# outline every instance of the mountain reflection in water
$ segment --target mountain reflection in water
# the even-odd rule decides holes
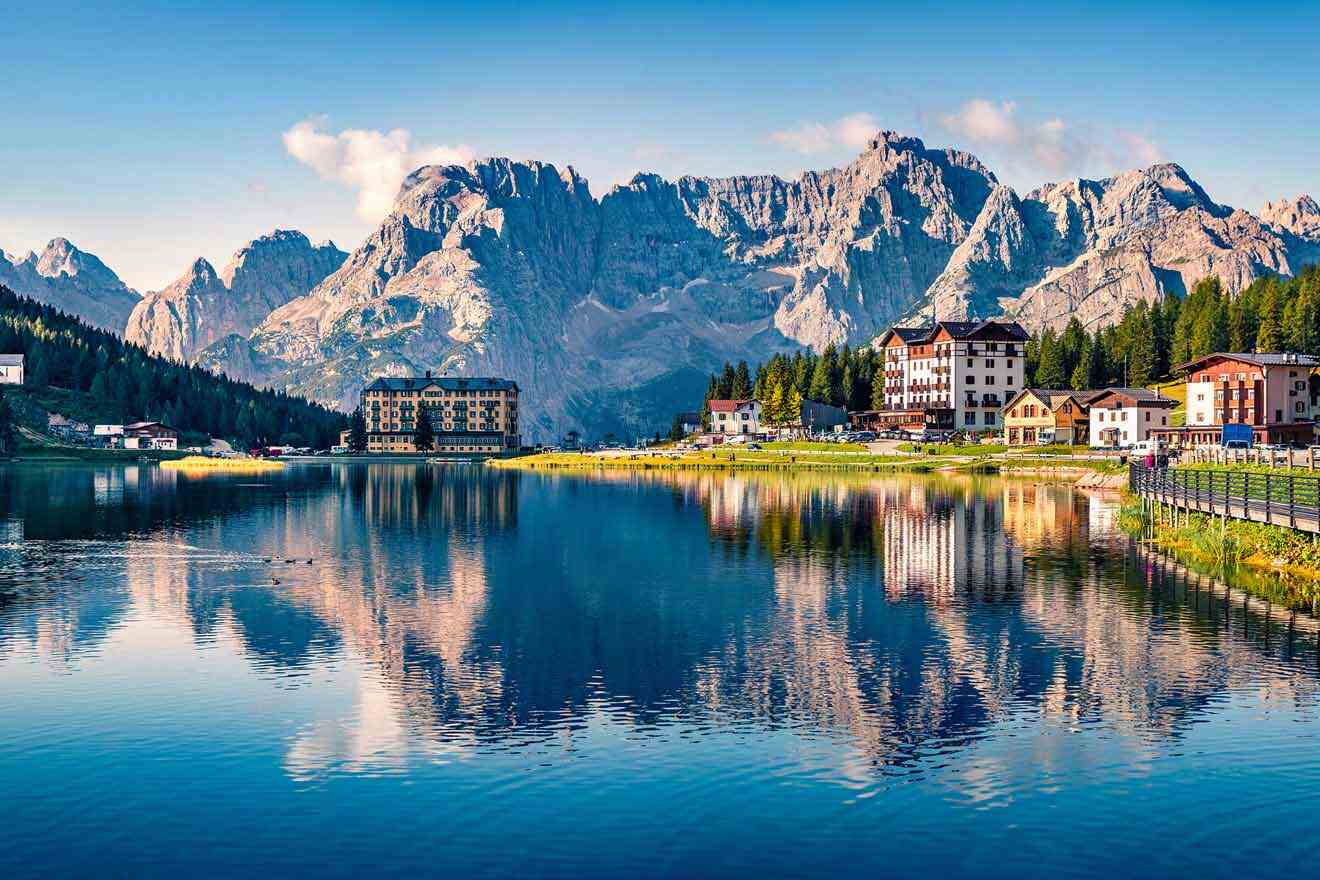
[[[616,759],[672,728],[695,756],[757,737],[827,744],[808,774],[860,792],[890,780],[934,774],[987,739],[1096,728],[1144,760],[1166,751],[1234,699],[1249,699],[1249,712],[1286,711],[1314,719],[1317,687],[1314,628],[1270,641],[1181,601],[1176,575],[1139,557],[1113,525],[1116,501],[1061,485],[983,478],[693,474],[540,477],[465,465],[297,465],[267,477],[196,478],[148,466],[0,468],[0,693],[25,693],[28,704],[59,703],[83,676],[121,708],[145,687],[175,689],[188,714],[264,717],[272,682],[296,719],[229,734],[254,754],[275,747],[283,776],[306,784],[347,775],[426,777],[421,768],[506,752],[554,766],[581,752]],[[995,770],[968,766],[959,785],[971,800],[1001,796]],[[1057,757],[1045,737],[1017,774],[1049,774]],[[141,721],[126,710],[101,722],[107,730]]]

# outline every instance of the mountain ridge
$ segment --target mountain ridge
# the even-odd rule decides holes
[[[205,329],[183,354],[208,367],[348,409],[370,377],[435,370],[508,376],[524,387],[528,438],[552,439],[575,427],[594,433],[650,431],[668,422],[669,410],[686,407],[711,369],[726,359],[762,360],[778,350],[869,343],[889,324],[903,319],[1011,317],[1035,328],[1060,325],[1075,315],[1091,327],[1117,319],[1126,305],[1186,290],[1202,276],[1217,273],[1231,292],[1265,273],[1289,274],[1320,257],[1320,208],[1308,195],[1268,203],[1259,216],[1216,202],[1182,166],[1166,162],[1096,180],[1076,178],[1044,184],[1022,194],[1005,185],[972,153],[928,147],[920,138],[882,130],[850,164],[787,178],[770,175],[667,178],[643,171],[596,198],[573,166],[498,158],[418,168],[403,180],[393,210],[362,243],[322,276],[247,308],[241,321],[201,318]],[[214,298],[234,283],[184,275],[171,301]]]

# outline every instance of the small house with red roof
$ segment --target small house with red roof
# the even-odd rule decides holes
[[[709,401],[710,423],[711,433],[727,435],[759,435],[761,431],[761,405],[757,400],[751,399],[734,400],[730,399],[713,399]]]

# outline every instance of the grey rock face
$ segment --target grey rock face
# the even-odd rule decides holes
[[[191,361],[202,349],[230,334],[246,335],[273,310],[306,293],[343,263],[346,254],[329,243],[313,246],[301,232],[278,230],[251,242],[236,253],[229,264],[218,275],[208,261],[199,258],[182,277],[164,289],[147,294],[133,310],[124,329],[125,338],[146,348],[150,352],[182,361]]]
[[[1311,240],[1320,240],[1320,205],[1309,195],[1303,195],[1291,200],[1284,199],[1274,202],[1267,202],[1261,213],[1261,218],[1265,223],[1303,238]]]
[[[433,370],[509,375],[526,390],[525,434],[547,440],[575,427],[593,432],[653,430],[700,391],[703,375],[727,359],[763,360],[776,350],[841,343],[864,344],[897,318],[933,312],[940,318],[1015,316],[1031,327],[1063,324],[1074,314],[1090,325],[1115,320],[1129,303],[1183,290],[1210,273],[1236,291],[1264,272],[1291,273],[1320,249],[1320,211],[1302,199],[1268,211],[1267,222],[1218,204],[1178,165],[1159,165],[1097,181],[1079,179],[1046,185],[1021,198],[966,152],[929,149],[918,139],[882,131],[850,165],[786,180],[772,176],[664,179],[644,173],[595,201],[573,169],[502,159],[420,169],[404,181],[392,213],[362,246],[312,290],[275,308],[245,339],[219,334],[198,360],[208,366],[349,409],[370,377]]]
[[[34,252],[23,258],[10,258],[0,251],[0,283],[20,294],[55,307],[80,318],[90,325],[117,333],[121,332],[128,316],[140,299],[138,293],[129,288],[96,256],[80,250],[63,238],[56,238],[39,254]]]
[[[392,215],[341,267],[308,295],[277,309],[251,334],[251,348],[277,366],[263,380],[342,407],[352,406],[363,383],[374,375],[438,369],[511,375],[527,390],[529,434],[551,437],[571,427],[651,428],[665,417],[636,402],[643,387],[666,409],[691,393],[690,381],[727,357],[759,360],[776,350],[870,338],[933,283],[970,228],[997,181],[973,156],[927,149],[919,140],[882,132],[851,165],[787,181],[771,176],[668,181],[644,174],[595,201],[573,169],[501,159],[420,170],[405,180]],[[222,370],[241,354],[207,351],[201,362]]]
[[[1124,308],[1140,300],[1151,302],[1169,292],[1183,293],[1199,279],[1215,273],[1231,292],[1241,289],[1265,272],[1291,274],[1305,249],[1291,236],[1272,229],[1250,214],[1216,204],[1178,165],[1164,164],[1098,181],[1076,180],[1040,187],[1017,204],[990,202],[986,207],[997,215],[977,219],[991,235],[975,230],[940,279],[927,291],[927,304],[942,317],[978,318],[1009,314],[1029,327],[1062,326],[1075,315],[1088,327],[1108,324],[1120,317]]]

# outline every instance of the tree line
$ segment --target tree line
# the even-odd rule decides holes
[[[1298,352],[1320,356],[1320,266],[1308,266],[1292,279],[1273,276],[1259,278],[1235,296],[1225,290],[1219,278],[1212,276],[1197,282],[1184,298],[1173,292],[1150,304],[1142,301],[1128,307],[1118,323],[1088,334],[1075,316],[1060,334],[1048,329],[1032,337],[1026,345],[1026,384],[1031,387],[1083,390],[1117,385],[1139,387],[1174,374],[1179,366],[1214,352]]]
[[[876,383],[877,374],[883,371],[883,354],[868,347],[851,348],[846,344],[840,347],[830,344],[819,354],[806,350],[788,354],[777,353],[753,370],[745,360],[735,365],[725,362],[722,372],[710,375],[702,407],[703,422],[709,420],[709,402],[714,399],[755,399],[761,403],[764,421],[771,425],[791,424],[799,419],[803,400],[811,400],[854,411],[880,408],[883,403],[883,381]]]
[[[106,331],[96,329],[52,307],[30,300],[0,285],[0,352],[25,355],[25,387],[58,388],[84,393],[101,408],[118,414],[119,421],[160,421],[185,433],[235,440],[242,448],[270,445],[329,447],[347,423],[343,414],[285,393],[260,389],[201,369],[152,355]]]

